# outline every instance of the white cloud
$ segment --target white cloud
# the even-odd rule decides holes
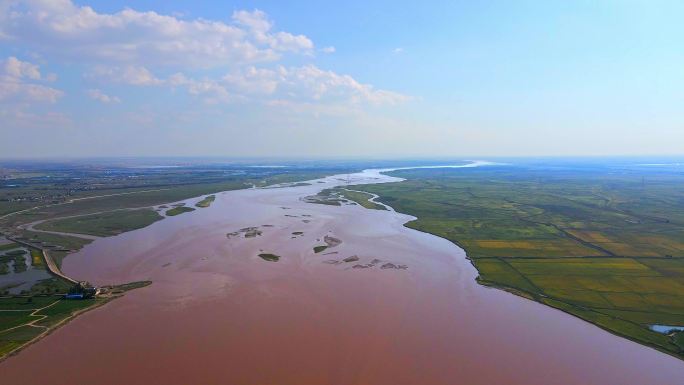
[[[308,53],[314,48],[314,44],[310,39],[303,35],[296,35],[285,32],[272,33],[271,31],[273,24],[264,12],[257,10],[251,12],[242,10],[234,12],[232,17],[235,22],[240,25],[247,28],[250,32],[249,36],[259,44],[268,46],[276,50],[282,51],[303,52]]]
[[[391,105],[410,100],[407,96],[361,83],[350,76],[324,70],[312,64],[286,68],[279,63],[285,53],[302,54],[311,59],[315,50],[314,43],[304,35],[275,30],[273,23],[263,11],[235,11],[227,22],[202,19],[187,19],[150,12],[141,12],[128,8],[116,13],[100,13],[89,7],[75,4],[70,0],[27,0],[0,4],[0,37],[17,45],[32,47],[54,59],[83,63],[86,80],[99,84],[112,82],[134,86],[180,88],[209,103],[225,103],[251,101],[266,104],[285,100],[291,103],[357,106],[364,104]],[[5,64],[6,77],[16,81],[0,90],[0,97],[22,94],[26,99],[55,101],[63,92],[38,84],[27,85],[26,80],[54,81],[54,74],[42,76],[37,66],[11,58]],[[92,86],[84,92],[94,99],[110,103],[119,100],[98,92],[100,87]],[[335,48],[331,46],[320,49],[326,53],[333,53]],[[225,75],[217,76],[217,71],[224,71]]]
[[[393,53],[398,54],[400,54],[404,52],[404,48],[400,47],[398,47],[393,49]]]
[[[219,79],[194,79],[182,73],[176,73],[165,79],[158,78],[145,68],[102,68],[96,73],[88,75],[93,78],[101,76],[122,83],[141,86],[156,86],[183,87],[192,95],[199,96],[212,103],[251,100],[265,102],[270,105],[274,102],[281,103],[286,100],[290,103],[310,103],[352,105],[368,104],[377,105],[393,105],[409,101],[410,97],[402,94],[384,90],[379,90],[370,85],[361,83],[348,75],[340,75],[332,71],[325,71],[313,65],[296,67],[279,67],[275,69],[259,68],[253,66],[231,72]]]
[[[63,95],[62,91],[35,82],[40,81],[42,77],[38,66],[29,62],[19,60],[15,57],[10,57],[5,60],[0,73],[0,101],[5,102],[45,102],[54,103]]]
[[[116,66],[112,67],[102,66],[97,66],[91,71],[86,73],[84,77],[98,81],[111,81],[130,85],[143,86],[160,85],[164,82],[156,77],[146,68],[142,66],[137,66],[130,65],[121,67]]]
[[[7,75],[18,79],[22,78],[26,78],[34,80],[41,80],[41,74],[37,65],[19,60],[15,57],[9,57],[5,62],[4,70]]]
[[[263,12],[256,10],[252,12],[238,11],[233,14],[231,23],[201,19],[186,20],[153,12],[142,12],[126,9],[116,13],[99,13],[87,6],[78,6],[69,0],[35,1],[12,2],[0,9],[0,37],[35,46],[62,56],[98,62],[116,62],[121,64],[208,67],[272,61],[279,59],[281,52],[310,53],[314,47],[313,43],[307,36],[272,30],[272,24]]]
[[[102,91],[98,89],[91,89],[86,92],[90,98],[101,102],[106,104],[113,103],[120,103],[120,99],[118,97],[105,94]]]
[[[376,89],[371,85],[361,83],[348,75],[341,75],[331,71],[325,71],[313,65],[287,68],[281,67],[279,71],[281,92],[294,99],[328,102],[341,102],[355,104],[367,102],[377,105],[386,104],[392,105],[410,100],[410,97],[394,92]]]
[[[253,95],[255,94],[268,95],[275,93],[281,80],[278,74],[275,70],[265,69],[258,69],[252,66],[244,70],[225,75],[222,79],[223,82],[238,92]]]

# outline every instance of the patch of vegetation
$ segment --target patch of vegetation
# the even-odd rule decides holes
[[[31,287],[29,295],[62,294],[68,292],[72,285],[58,278],[49,278],[38,282]]]
[[[152,281],[134,281],[136,282],[132,282],[118,285],[111,289],[112,294],[117,294],[136,289],[148,286],[152,284]]]
[[[327,249],[329,247],[326,245],[322,245],[318,246],[315,246],[313,249],[314,253],[319,253]]]
[[[6,251],[4,255],[12,257],[21,256],[27,254],[27,251],[23,249],[15,249],[17,250]]]
[[[248,228],[246,229],[242,229],[244,232],[244,237],[247,238],[254,238],[262,235],[262,231],[257,228]]]
[[[27,261],[26,257],[22,255],[19,255],[14,257],[14,261],[13,268],[15,273],[21,273],[26,271],[27,267],[26,263]]]
[[[445,169],[405,170],[392,174],[409,179],[404,182],[363,186],[364,190],[380,195],[380,200],[418,218],[406,226],[446,238],[464,248],[480,274],[478,281],[483,284],[498,287],[562,310],[595,324],[609,331],[682,358],[684,353],[677,333],[669,336],[650,330],[651,324],[684,325],[684,190],[684,177],[680,173],[652,172],[628,169],[556,168],[550,171],[537,168],[493,167],[489,168],[449,170]]]
[[[273,262],[277,262],[280,258],[280,256],[274,254],[268,253],[262,253],[257,255],[265,261]]]
[[[191,207],[182,206],[178,206],[168,210],[164,213],[168,216],[174,216],[182,214],[188,212],[194,211],[195,209]]]
[[[369,209],[384,210],[388,210],[385,206],[369,201],[374,195],[364,192],[345,189],[339,188],[341,189],[336,189],[342,197],[351,201],[355,202],[365,208]]]
[[[9,243],[0,245],[0,252],[8,250],[11,250],[16,248],[21,247],[19,244],[13,242]]]
[[[92,235],[106,237],[145,227],[163,218],[160,214],[153,210],[149,209],[140,209],[136,210],[122,210],[55,220],[42,223],[35,227],[41,230]]]
[[[50,254],[57,265],[61,267],[61,261],[69,252],[81,249],[83,246],[92,242],[93,240],[69,236],[54,234],[27,231],[23,231],[22,234],[25,239],[30,242],[50,250]]]
[[[204,199],[196,203],[195,206],[201,208],[206,208],[210,206],[214,201],[215,200],[215,196],[213,195],[211,195],[204,198]]]
[[[346,200],[342,198],[337,190],[331,189],[324,189],[316,195],[305,197],[304,200],[309,203],[321,204],[328,205],[341,206],[342,203],[346,202]]]
[[[674,333],[673,337],[672,337],[675,343],[680,349],[684,350],[684,332],[680,332],[682,331]]]
[[[45,268],[43,257],[41,251],[37,249],[31,248],[30,252],[31,256],[31,263],[34,268],[38,268],[43,269]]]
[[[12,262],[12,266],[14,273],[19,273],[23,272],[27,270],[27,266],[26,264],[27,260],[25,256],[28,252],[23,249],[15,249],[6,252],[0,255],[0,274],[7,274],[10,272],[9,263]]]

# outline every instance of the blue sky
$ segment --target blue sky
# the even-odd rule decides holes
[[[83,1],[3,1],[0,12],[0,157],[50,156],[183,155],[238,156],[351,157],[605,155],[681,154],[684,149],[684,22],[684,3],[659,1],[471,1],[417,2],[389,1],[364,2],[244,1],[237,2]]]

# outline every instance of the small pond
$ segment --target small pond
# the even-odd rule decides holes
[[[657,332],[665,334],[668,334],[673,331],[684,331],[684,326],[661,325],[660,325],[650,325],[650,329]]]
[[[19,247],[9,250],[4,250],[0,252],[0,264],[5,265],[0,268],[0,293],[8,290],[10,294],[19,294],[24,290],[28,290],[39,281],[50,278],[49,274],[42,266],[33,266],[32,259],[29,250],[24,247]],[[26,253],[22,255],[23,258],[14,259],[9,253],[18,251],[22,250]],[[16,263],[22,263],[26,266],[17,266]]]

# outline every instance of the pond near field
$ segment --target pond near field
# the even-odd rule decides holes
[[[650,328],[654,331],[665,334],[669,334],[674,331],[684,331],[684,326],[661,325],[660,325],[651,325]]]
[[[26,247],[18,247],[10,250],[4,250],[0,252],[0,294],[7,290],[9,294],[19,294],[25,290],[29,290],[33,285],[42,280],[52,278],[42,265],[34,266],[30,252]],[[23,251],[23,255],[19,253]]]

